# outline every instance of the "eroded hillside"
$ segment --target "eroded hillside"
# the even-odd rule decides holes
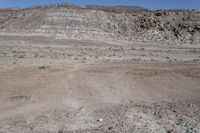
[[[53,38],[62,38],[79,39],[102,40],[120,40],[146,42],[159,42],[183,44],[200,44],[200,11],[194,10],[162,10],[152,11],[144,8],[136,7],[125,7],[121,6],[115,7],[91,6],[83,6],[83,7],[66,4],[59,4],[53,5],[32,7],[25,9],[1,9],[0,14],[0,33],[5,35],[5,34],[30,35],[28,36],[37,35],[47,36]]]

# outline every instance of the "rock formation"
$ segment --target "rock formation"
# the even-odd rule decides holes
[[[120,40],[131,41],[154,42],[160,42],[182,44],[200,44],[200,11],[196,10],[158,10],[154,11],[139,7],[123,7],[125,6],[108,7],[91,5],[87,6],[78,6],[67,4],[54,4],[56,5],[38,6],[32,7],[24,9],[13,8],[0,10],[0,34],[13,34],[33,36],[46,36],[54,38],[86,39],[95,40]]]

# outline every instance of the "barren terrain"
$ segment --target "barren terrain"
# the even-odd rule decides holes
[[[0,132],[5,133],[44,133],[48,132],[52,133],[105,132],[139,132],[156,133],[200,133],[200,52],[198,20],[199,11],[176,11],[184,14],[182,17],[174,11],[159,11],[155,12],[145,9],[137,7],[131,8],[119,7],[108,8],[89,6],[84,8],[58,5],[56,6],[34,7],[22,10],[16,9],[8,9],[0,11],[0,120]],[[80,26],[77,21],[85,20],[90,21],[97,19],[99,14],[102,15],[99,22],[102,24],[110,19],[114,22],[111,18],[103,18],[110,15],[118,16],[115,21],[128,16],[130,20],[132,15],[137,14],[140,18],[144,12],[158,15],[154,18],[159,26],[155,26],[150,25],[151,29],[146,28],[149,23],[140,20],[145,27],[141,33],[133,30],[116,33],[113,37],[109,36],[114,30],[108,29],[93,35],[94,30],[89,29],[88,34],[80,32]],[[195,22],[193,24],[189,23],[185,28],[181,29],[178,33],[184,34],[180,36],[175,34],[170,28],[165,31],[154,32],[162,27],[157,19],[164,14],[166,19],[170,16],[174,16],[179,19],[183,17],[190,16],[189,21]],[[66,28],[70,21],[69,17],[75,22],[70,31],[62,31],[59,26]],[[86,18],[72,13],[75,12],[83,13],[87,12]],[[43,19],[35,19],[43,13],[44,23],[42,24]],[[163,36],[163,33],[172,35],[168,39]],[[126,32],[130,38],[128,39],[123,36]],[[186,29],[194,30],[191,35]],[[177,26],[178,21],[171,24]],[[90,16],[91,11],[94,16]],[[87,20],[87,16],[92,19]],[[160,35],[161,40],[157,39]],[[158,19],[164,21],[165,19]]]
[[[0,121],[0,131],[3,132],[168,132],[172,131],[181,132],[200,132],[200,96],[200,68],[199,66],[200,50],[197,46],[189,45],[182,45],[176,46],[153,44],[146,44],[112,43],[89,41],[63,40],[59,40],[37,37],[1,36],[0,49],[1,58],[0,59],[0,81],[1,85],[0,90]]]

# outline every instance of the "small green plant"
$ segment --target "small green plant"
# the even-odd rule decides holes
[[[12,96],[8,98],[9,100],[14,101],[22,100],[25,101],[29,101],[30,100],[30,96],[22,95],[15,95],[17,96]]]

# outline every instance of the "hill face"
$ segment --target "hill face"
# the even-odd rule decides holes
[[[81,7],[68,4],[56,4],[58,5],[38,6],[32,7],[25,9],[19,9],[15,8],[11,9],[0,9],[0,33],[7,33],[30,35],[39,35],[48,36],[54,38],[88,39],[95,40],[120,40],[152,42],[185,43],[189,43],[196,44],[200,43],[200,11],[194,10],[167,10],[151,11],[147,9],[138,7],[128,7],[118,6],[114,7],[94,6],[93,5]]]

